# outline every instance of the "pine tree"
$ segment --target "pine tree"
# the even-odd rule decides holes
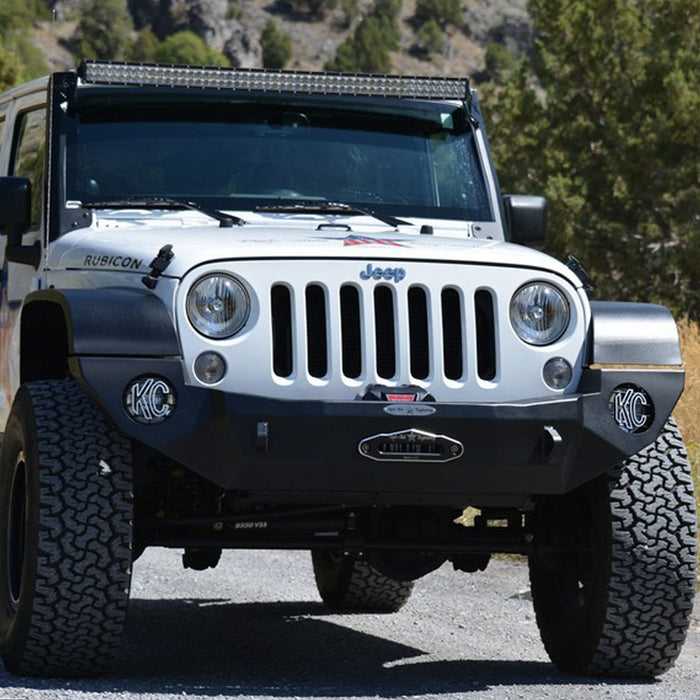
[[[550,251],[559,255],[574,253],[589,269],[602,298],[627,298],[665,303],[678,312],[700,315],[700,228],[696,222],[700,205],[700,33],[700,0],[531,0],[530,9],[537,31],[536,53],[528,67],[514,73],[503,88],[487,90],[487,114],[495,115],[491,137],[502,181],[508,190],[544,194],[550,202]]]
[[[109,60],[123,59],[129,46],[133,23],[127,7],[127,0],[82,0],[80,7],[80,20],[78,26],[78,31],[81,37],[79,52],[82,58],[93,58]]]
[[[264,68],[283,69],[292,56],[292,43],[289,35],[279,30],[274,20],[269,20],[264,29],[261,36],[262,60]]]

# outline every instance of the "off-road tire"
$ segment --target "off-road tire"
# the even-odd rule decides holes
[[[78,382],[70,380],[48,380],[24,384],[15,398],[6,429],[0,459],[0,577],[0,650],[6,669],[15,674],[41,676],[90,676],[105,670],[116,653],[125,620],[130,586],[133,505],[130,442],[111,425]]]
[[[530,560],[530,575],[535,612],[543,643],[552,661],[565,671],[587,675],[650,677],[668,671],[679,654],[687,632],[694,599],[697,556],[697,525],[690,468],[680,433],[671,418],[655,443],[626,461],[611,474],[603,476],[565,496],[539,500],[533,518],[536,549]]]
[[[401,609],[408,600],[413,588],[413,582],[398,581],[384,575],[366,561],[354,555],[347,555],[335,550],[313,550],[312,555],[313,568],[318,591],[323,601],[335,611],[354,612],[394,613]]]

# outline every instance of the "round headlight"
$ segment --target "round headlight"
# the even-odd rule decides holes
[[[524,286],[518,290],[511,300],[510,311],[511,324],[517,335],[525,342],[534,345],[546,345],[552,343],[562,336],[568,325],[570,317],[569,305],[562,292],[552,285],[542,282],[536,282]]]
[[[196,330],[203,335],[216,339],[228,338],[236,334],[245,324],[248,318],[250,310],[250,301],[247,293],[241,283],[234,278],[224,274],[215,274],[204,277],[197,281],[189,291],[186,305],[188,318]]]

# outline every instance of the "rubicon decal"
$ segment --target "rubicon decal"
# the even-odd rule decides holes
[[[133,270],[137,270],[141,268],[143,261],[129,256],[113,255],[86,255],[82,264],[87,267],[110,268],[117,268]]]
[[[360,278],[364,280],[368,280],[372,279],[377,280],[386,280],[398,283],[406,277],[406,272],[404,268],[398,267],[389,267],[387,268],[375,267],[371,264],[368,264],[365,270],[360,272]]]

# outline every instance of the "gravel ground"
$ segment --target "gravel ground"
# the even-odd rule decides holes
[[[129,620],[117,668],[109,677],[88,681],[15,679],[0,668],[0,700],[84,700],[89,698],[159,700],[187,697],[208,699],[365,698],[515,699],[520,698],[632,699],[669,698],[700,699],[700,599],[699,595],[690,634],[675,668],[654,682],[577,679],[557,671],[548,661],[541,644],[527,592],[527,567],[519,560],[496,559],[483,574],[459,574],[448,565],[419,581],[407,606],[396,615],[333,615],[318,601],[308,552],[228,552],[217,569],[199,573],[181,569],[179,552],[149,549],[135,566]]]

